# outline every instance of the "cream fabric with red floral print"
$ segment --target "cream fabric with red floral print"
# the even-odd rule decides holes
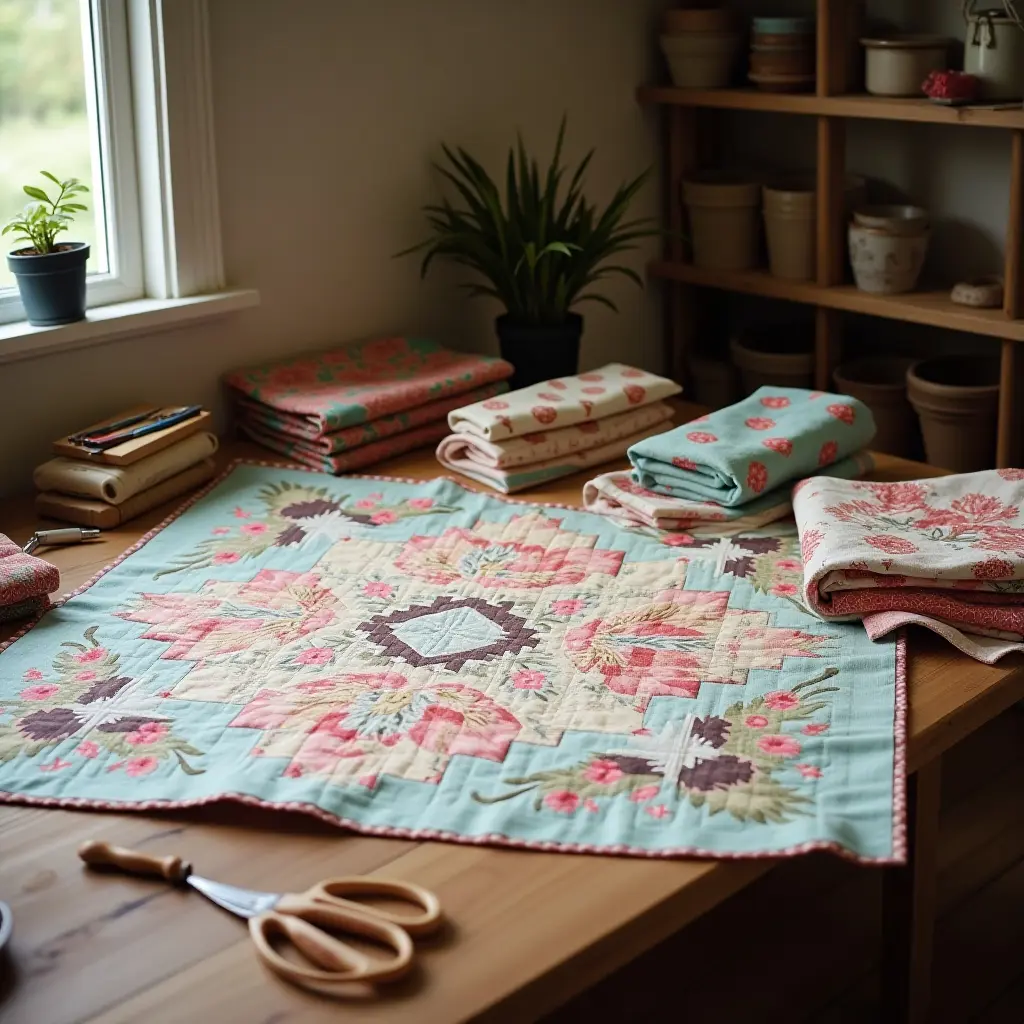
[[[583,374],[555,379],[511,392],[498,398],[468,405],[449,414],[449,426],[453,431],[477,436],[490,441],[504,441],[550,428],[557,429],[607,417],[654,403],[679,393],[683,389],[675,382],[627,365],[613,363]]]
[[[871,636],[880,636],[910,621],[929,626],[978,660],[990,661],[1020,646],[1024,632],[1024,471],[1009,469],[894,483],[854,483],[819,477],[803,481],[794,493],[794,510],[800,531],[805,568],[804,591],[807,604],[823,618],[865,618]],[[986,637],[1002,643],[975,642],[962,637],[964,633]]]

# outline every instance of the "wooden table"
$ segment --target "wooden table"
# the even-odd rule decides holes
[[[420,883],[438,892],[451,922],[446,934],[423,949],[420,972],[357,1007],[358,1020],[442,1024],[474,1018],[523,1022],[534,1020],[664,939],[771,869],[772,861],[662,861],[543,853],[359,837],[298,815],[264,813],[225,804],[187,813],[107,815],[0,805],[0,896],[14,907],[15,931],[6,981],[0,980],[0,1019],[6,1024],[216,1021],[311,1024],[336,1021],[345,1010],[280,983],[258,964],[243,925],[194,895],[137,879],[84,874],[74,852],[79,842],[94,836],[153,852],[186,854],[206,875],[273,892],[304,887],[328,875],[381,872]],[[909,746],[913,861],[907,869],[888,869],[886,970],[893,1018],[925,1021],[928,990],[940,757],[945,750],[1024,696],[1024,661],[1010,657],[994,668],[971,661],[927,631],[915,631],[909,645]],[[98,543],[45,552],[60,569],[66,590],[80,585],[162,519],[165,509],[106,534]],[[22,543],[39,524],[28,499],[0,505],[0,529]],[[382,465],[379,472],[426,479],[439,473],[431,452],[419,452]],[[576,504],[583,475],[530,491],[525,497]],[[889,480],[937,475],[926,466],[882,456],[876,477]],[[229,444],[221,457],[266,456],[260,448]]]

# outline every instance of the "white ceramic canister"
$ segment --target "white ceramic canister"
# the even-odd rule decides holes
[[[924,81],[932,71],[945,69],[947,65],[948,40],[942,37],[921,35],[894,35],[887,37],[864,38],[860,40],[866,51],[866,90],[869,94],[896,97],[921,96]]]
[[[991,102],[1024,98],[1024,29],[1011,17],[988,11],[968,14],[963,69],[978,78],[980,85],[980,98]]]

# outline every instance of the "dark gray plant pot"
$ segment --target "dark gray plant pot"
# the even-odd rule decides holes
[[[86,264],[91,249],[87,243],[64,243],[59,251],[43,255],[36,254],[31,250],[18,250],[7,254],[7,266],[17,280],[20,295],[29,323],[34,326],[51,326],[79,321],[85,318],[86,302]]]
[[[513,390],[554,378],[575,375],[578,370],[580,341],[584,325],[583,316],[571,312],[563,323],[555,325],[528,324],[516,321],[507,314],[499,315],[494,324],[499,339],[501,356],[516,368],[510,383]]]

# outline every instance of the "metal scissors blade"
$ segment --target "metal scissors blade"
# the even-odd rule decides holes
[[[249,919],[271,910],[281,900],[281,894],[247,889],[189,874],[185,882],[219,906],[233,914],[244,919]]]

